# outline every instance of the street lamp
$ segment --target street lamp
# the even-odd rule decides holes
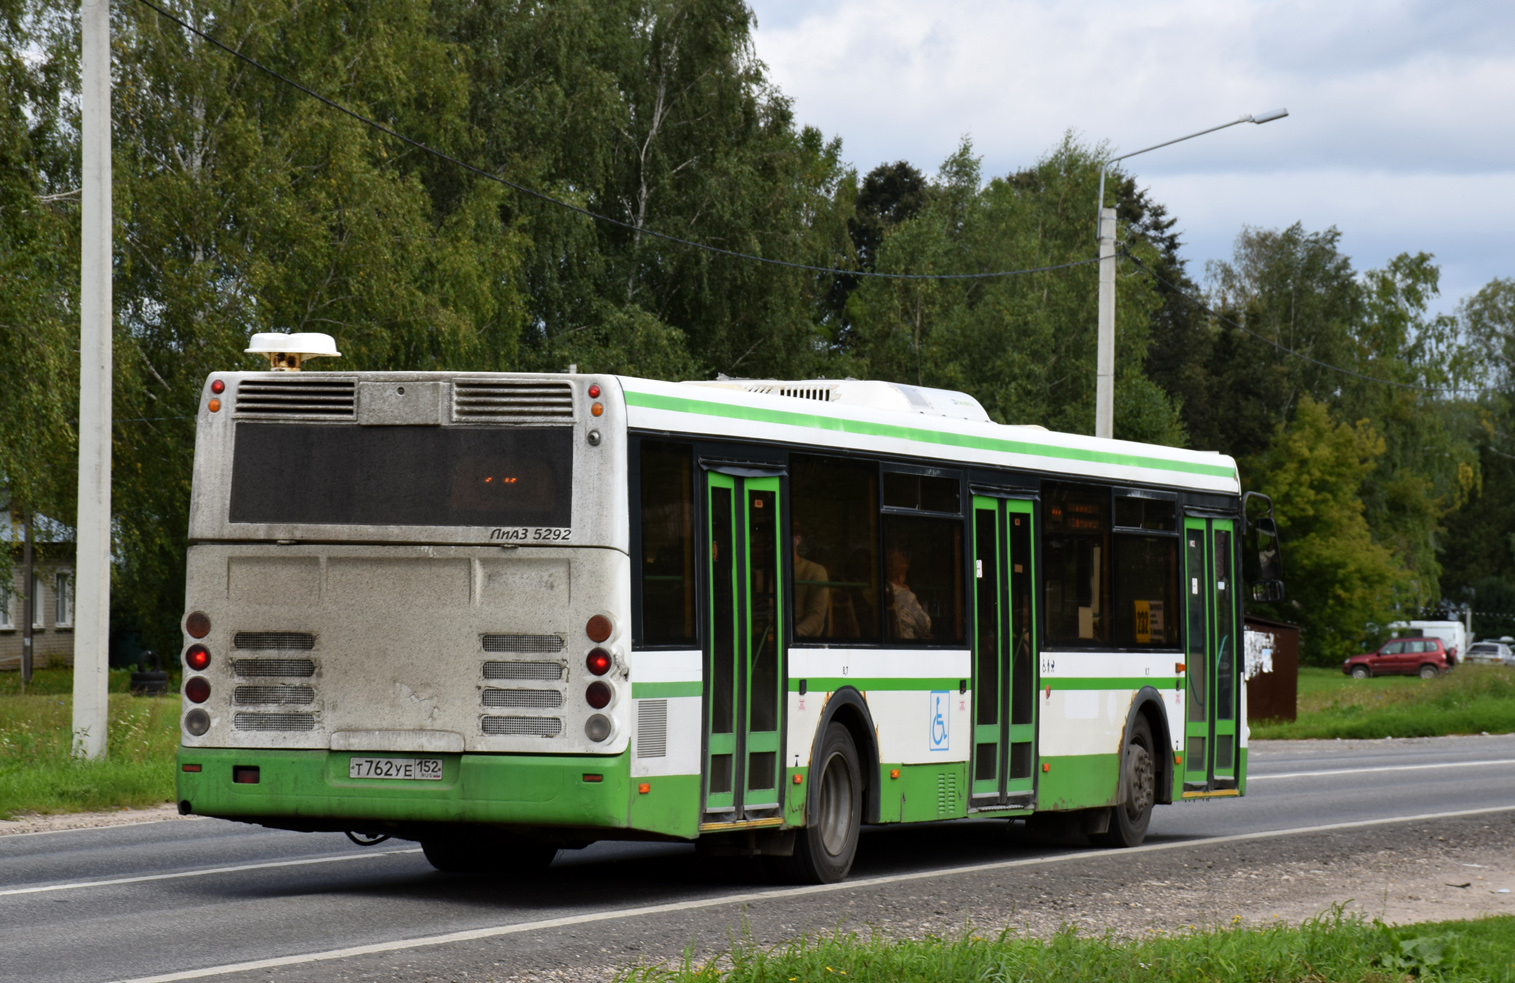
[[[1102,167],[1100,174],[1097,235],[1099,244],[1100,270],[1098,297],[1098,322],[1096,416],[1095,436],[1113,438],[1113,408],[1115,347],[1114,332],[1116,208],[1104,206],[1104,189],[1106,175],[1110,166],[1121,160],[1243,123],[1260,124],[1288,116],[1286,108],[1254,115],[1244,115],[1230,122],[1125,154],[1109,158]]]

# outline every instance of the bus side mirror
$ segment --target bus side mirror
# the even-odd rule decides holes
[[[1258,493],[1248,493],[1244,507],[1255,497],[1266,504],[1266,510],[1259,516],[1246,522],[1247,548],[1244,552],[1244,576],[1253,601],[1265,603],[1281,601],[1285,598],[1281,544],[1276,523],[1272,516],[1272,502]]]

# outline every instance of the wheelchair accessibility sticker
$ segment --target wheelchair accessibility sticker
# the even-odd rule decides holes
[[[950,737],[949,724],[951,708],[950,701],[951,693],[947,691],[933,691],[929,694],[930,702],[930,751],[950,751]]]

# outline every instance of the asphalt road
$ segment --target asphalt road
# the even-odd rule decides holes
[[[517,883],[436,873],[413,844],[392,842],[360,849],[338,834],[284,833],[209,819],[0,837],[0,980],[73,981],[216,978],[215,967],[244,967],[233,979],[332,980],[384,978],[448,979],[595,963],[677,951],[695,929],[718,939],[739,928],[748,911],[774,911],[764,930],[780,934],[838,923],[837,915],[904,889],[911,904],[940,914],[950,907],[936,896],[988,890],[1011,870],[1118,871],[1137,860],[1153,870],[1203,849],[1242,843],[1281,844],[1296,836],[1331,837],[1331,849],[1350,852],[1355,839],[1378,850],[1385,821],[1486,810],[1515,811],[1515,735],[1374,742],[1283,742],[1254,749],[1247,797],[1159,807],[1145,847],[1111,854],[1029,833],[1019,824],[989,821],[865,829],[852,878],[842,886],[796,889],[762,884],[743,865],[701,866],[689,846],[605,843],[562,855],[548,874]]]

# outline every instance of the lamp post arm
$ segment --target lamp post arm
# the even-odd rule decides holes
[[[1207,134],[1242,123],[1264,123],[1287,115],[1287,110],[1277,110],[1258,115],[1246,114],[1232,121],[1108,159],[1101,168],[1099,190],[1099,208],[1103,208],[1103,196],[1106,175],[1110,166],[1119,161]],[[1097,219],[1097,238],[1099,228]]]

